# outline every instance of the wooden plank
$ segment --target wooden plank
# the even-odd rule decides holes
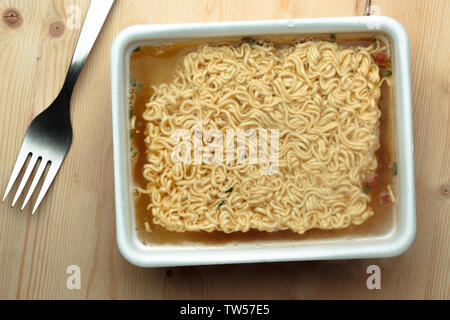
[[[68,298],[80,299],[87,298],[283,298],[450,298],[448,269],[449,257],[449,223],[450,199],[439,191],[440,185],[450,184],[450,153],[447,146],[450,140],[449,81],[449,23],[450,3],[446,1],[403,1],[373,0],[381,14],[395,17],[405,26],[411,38],[418,229],[416,241],[405,254],[397,258],[374,260],[305,262],[174,268],[167,274],[165,268],[143,269],[135,267],[124,260],[117,249],[115,238],[113,175],[109,74],[109,46],[119,31],[132,24],[291,18],[362,15],[366,1],[248,0],[199,0],[179,1],[117,0],[81,75],[72,98],[72,117],[74,129],[74,141],[62,169],[41,206],[38,216],[31,216],[28,208],[23,214],[9,207],[11,199],[0,207],[0,298],[39,299]],[[5,187],[28,122],[53,99],[62,84],[79,32],[77,28],[69,28],[73,12],[67,9],[74,5],[83,18],[89,4],[89,0],[0,0],[0,12],[15,7],[24,19],[22,25],[15,29],[0,21],[0,192]],[[382,290],[368,290],[366,286],[366,268],[372,264],[380,265],[382,272]],[[66,268],[70,265],[80,265],[82,278],[80,290],[68,290],[66,286]],[[49,28],[55,21],[65,24],[64,32],[59,36],[51,35]]]

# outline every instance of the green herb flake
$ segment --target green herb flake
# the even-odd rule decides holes
[[[134,49],[133,52],[137,52],[140,51],[140,47],[138,47]]]
[[[242,42],[245,42],[249,44],[250,45],[255,45],[256,43],[257,42],[253,39],[249,37],[244,37],[243,39],[242,37]]]
[[[367,185],[365,185],[363,189],[363,191],[365,194],[369,194],[369,193],[371,189],[371,187]]]
[[[373,38],[373,46],[376,47],[378,42],[379,41],[375,38],[374,40]]]
[[[136,126],[136,127],[140,127],[142,124],[142,122],[141,121],[137,121]]]
[[[219,208],[224,205],[225,202],[223,201],[221,201],[218,206],[218,208]]]
[[[137,90],[139,93],[140,90],[143,86],[141,83],[138,83],[137,86]]]
[[[129,115],[130,120],[133,116],[135,110],[135,106],[134,106],[130,108]]]
[[[331,34],[330,38],[330,42],[335,43],[336,41],[336,35],[335,34]]]
[[[146,246],[147,245],[145,240],[143,240],[142,243]]]
[[[133,133],[131,131],[129,136],[131,137],[129,138],[133,138]]]
[[[229,189],[224,192],[226,193],[231,193],[233,191],[233,187],[229,188]]]
[[[382,74],[383,77],[388,77],[392,75],[392,71],[390,70],[384,70]]]
[[[397,174],[397,164],[398,163],[394,162],[392,164],[392,176],[396,176]]]
[[[136,86],[136,79],[134,78],[130,78],[130,86],[132,87]]]

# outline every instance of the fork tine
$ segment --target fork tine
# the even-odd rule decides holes
[[[24,146],[24,144],[23,143],[21,148],[12,172],[6,189],[3,197],[2,201],[3,203],[11,189],[21,170],[30,152],[28,152]]]
[[[28,164],[22,179],[17,190],[13,200],[12,203],[11,207],[14,207],[15,204],[22,193],[23,190],[26,184],[27,183],[32,172],[39,157],[32,154],[31,158]]]
[[[42,187],[38,196],[35,204],[32,211],[32,214],[34,214],[40,203],[45,195],[51,184],[59,169],[61,165],[62,161],[60,161],[57,163],[51,162],[51,164],[47,174],[43,183]]]
[[[42,158],[36,173],[30,186],[24,201],[21,208],[21,211],[23,211],[36,187],[47,165],[48,161],[44,161]]]
[[[8,184],[6,187],[5,193],[3,196],[2,202],[4,202],[16,180],[24,164],[28,157],[28,155],[32,152],[29,152],[27,147],[25,147],[25,143],[22,143],[22,145],[20,148],[19,154],[17,157],[16,162],[14,165],[13,171],[11,172],[11,176],[9,179]]]

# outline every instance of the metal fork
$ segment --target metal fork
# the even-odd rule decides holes
[[[90,4],[75,50],[65,81],[60,92],[53,102],[46,109],[33,119],[27,130],[2,201],[4,202],[28,157],[31,156],[12,203],[12,208],[20,196],[36,164],[40,158],[40,162],[21,208],[23,211],[41,178],[48,163],[49,168],[34,206],[32,212],[34,214],[54,179],[70,147],[72,140],[72,129],[70,117],[70,101],[73,89],[83,66],[91,50],[109,12],[115,0],[91,0]]]

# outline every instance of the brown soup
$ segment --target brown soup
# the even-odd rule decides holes
[[[179,244],[185,242],[207,244],[222,244],[232,242],[245,242],[271,240],[303,240],[341,238],[349,238],[357,236],[381,236],[391,227],[394,220],[394,206],[387,207],[380,204],[379,199],[379,193],[385,190],[388,184],[393,184],[392,166],[395,161],[393,137],[394,137],[392,95],[392,89],[387,85],[383,83],[379,105],[381,111],[380,126],[380,147],[377,152],[379,183],[369,191],[372,199],[369,204],[374,211],[374,215],[367,220],[361,225],[351,225],[346,229],[330,230],[312,229],[302,234],[289,231],[266,232],[254,230],[245,233],[239,232],[228,234],[219,231],[209,232],[173,232],[153,223],[152,214],[146,208],[150,199],[146,194],[138,195],[135,199],[136,229],[139,238],[147,245],[158,244]],[[130,114],[136,115],[136,130],[131,130],[130,135],[132,149],[130,153],[132,160],[132,174],[134,184],[145,189],[146,182],[142,174],[142,168],[145,163],[144,122],[141,116],[153,92],[152,85],[158,85],[172,80],[172,75],[178,59],[195,50],[201,43],[180,43],[161,46],[141,46],[132,53],[130,59],[130,87],[131,85]],[[372,43],[373,38],[352,40],[338,39],[338,43],[344,45],[358,46],[362,45],[366,46]],[[279,47],[291,44],[293,38],[285,38],[279,37],[276,42]],[[240,39],[217,42],[221,44],[238,44]],[[145,227],[145,221],[149,224],[152,232],[146,232]]]

